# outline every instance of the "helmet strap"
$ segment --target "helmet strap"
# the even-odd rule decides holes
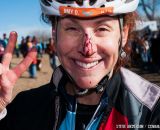
[[[57,16],[55,16],[55,26],[54,24],[55,28],[55,43],[57,43],[57,39],[58,33],[57,35],[58,27],[58,23],[59,17]]]
[[[118,16],[119,25],[120,29],[120,33],[119,46],[119,55],[122,49],[122,44],[123,34],[122,36],[123,28],[123,18],[120,14],[120,16]]]
[[[109,77],[110,73],[105,76],[95,87],[95,88],[86,89],[82,89],[78,86],[74,80],[70,75],[63,67],[62,65],[61,68],[61,69],[65,75],[66,77],[67,75],[67,77],[72,84],[74,84],[75,87],[73,87],[73,91],[74,91],[76,97],[79,97],[87,95],[94,92],[98,93],[102,93],[105,89],[108,82]]]

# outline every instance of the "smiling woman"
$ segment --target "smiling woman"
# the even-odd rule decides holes
[[[56,40],[57,53],[62,64],[62,65],[73,79],[77,85],[81,88],[92,88],[98,84],[98,83],[105,75],[113,72],[114,65],[116,64],[118,57],[118,52],[120,35],[119,24],[118,19],[113,18],[109,17],[103,17],[88,19],[82,19],[82,20],[74,18],[66,18],[68,17],[61,19],[58,25],[57,30],[57,42]]]
[[[13,89],[5,89],[9,87],[2,76],[0,104],[2,120],[0,122],[0,129],[4,129],[8,130],[12,129],[21,130],[64,130],[115,130],[121,128],[129,129],[133,125],[137,126],[141,125],[146,130],[146,126],[155,125],[159,125],[160,121],[160,88],[157,86],[141,78],[141,77],[127,69],[123,68],[124,62],[127,62],[126,57],[128,54],[128,41],[130,33],[134,28],[136,17],[137,16],[135,11],[138,5],[138,0],[87,0],[65,0],[40,0],[43,19],[52,25],[52,37],[54,41],[54,45],[56,49],[56,53],[61,63],[62,64],[55,69],[50,83],[39,88],[23,92],[16,97],[13,102],[8,105],[8,103],[5,97],[11,97],[11,93],[8,93]],[[134,127],[133,129],[137,130],[140,127]],[[108,9],[112,9],[112,11],[107,11]],[[5,71],[3,75],[9,72]]]

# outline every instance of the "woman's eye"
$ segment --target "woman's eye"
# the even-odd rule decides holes
[[[103,37],[104,36],[108,35],[109,32],[110,34],[111,30],[110,28],[105,26],[100,26],[102,27],[98,27],[95,32],[97,36]]]
[[[69,30],[73,31],[77,31],[78,29],[75,27],[69,27],[65,29],[67,30],[65,31],[69,31]]]
[[[108,29],[106,28],[98,28],[98,31],[108,31]]]

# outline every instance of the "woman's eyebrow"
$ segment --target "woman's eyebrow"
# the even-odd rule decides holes
[[[100,19],[102,20],[97,20],[94,24],[96,25],[94,26],[105,25],[109,27],[109,28],[113,28],[112,25],[114,25],[110,22],[108,22],[112,19]]]
[[[65,24],[66,23],[70,25],[71,24],[76,25],[74,24],[78,24],[78,21],[74,20],[76,19],[70,18],[66,18]],[[64,18],[64,20],[65,20],[65,19]]]

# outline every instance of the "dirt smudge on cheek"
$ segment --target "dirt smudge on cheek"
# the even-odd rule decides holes
[[[90,83],[91,84],[92,84],[91,80]]]

